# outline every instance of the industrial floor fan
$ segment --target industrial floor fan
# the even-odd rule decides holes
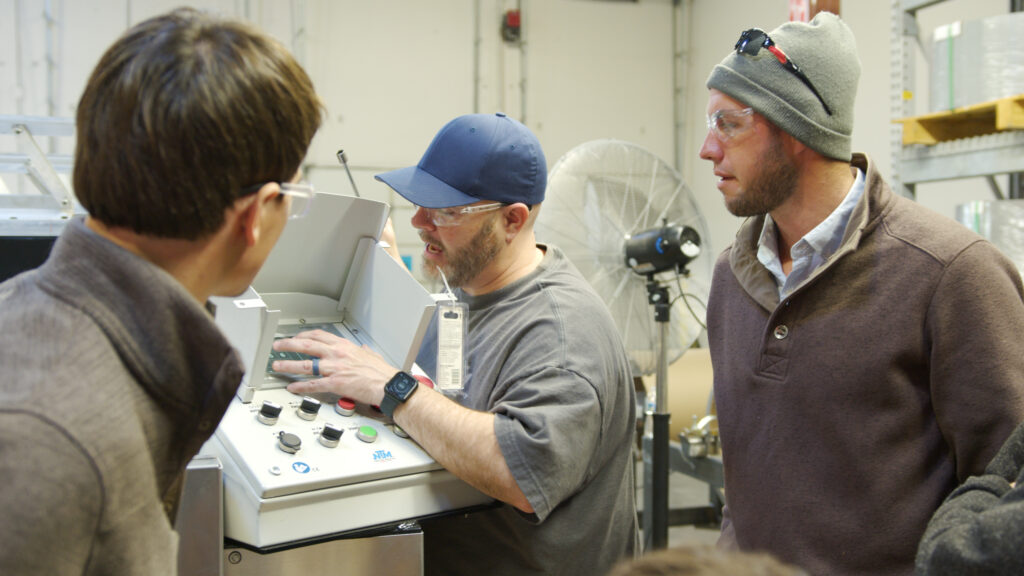
[[[605,139],[584,143],[567,152],[550,170],[545,200],[536,225],[538,242],[554,244],[563,250],[605,302],[611,312],[629,356],[635,378],[656,373],[655,405],[648,421],[653,438],[651,455],[645,454],[645,507],[644,522],[645,548],[665,548],[667,541],[669,454],[668,449],[667,366],[691,347],[703,330],[706,304],[714,255],[705,242],[709,235],[705,221],[681,176],[668,164],[642,147],[624,141]]]

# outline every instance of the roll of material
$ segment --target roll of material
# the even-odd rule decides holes
[[[1018,41],[1024,36],[1024,11],[969,21],[959,21],[936,28],[933,35],[932,54],[930,73],[929,112],[939,112],[1013,96],[1024,93],[1024,43]]]
[[[1024,199],[1009,199],[1007,200],[978,201],[957,205],[956,216],[958,221],[990,241],[1001,251],[1015,263],[1019,271],[1024,271]]]
[[[678,441],[681,433],[705,416],[715,413],[712,398],[713,373],[709,349],[690,348],[668,367],[668,394],[667,403],[668,411],[671,415],[669,429],[669,440]],[[643,378],[648,397],[653,400],[656,388],[656,376],[648,375]],[[717,433],[717,423],[713,429]]]

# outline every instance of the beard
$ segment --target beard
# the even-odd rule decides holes
[[[501,249],[501,240],[493,236],[494,224],[494,218],[490,218],[482,225],[480,229],[464,247],[452,250],[437,241],[431,243],[442,246],[447,260],[441,267],[428,260],[423,259],[424,269],[427,273],[436,278],[439,271],[443,273],[449,285],[454,288],[465,286],[480,274],[487,265],[491,262]],[[426,242],[431,239],[421,231],[420,238]]]
[[[742,217],[755,216],[766,214],[779,207],[794,193],[798,179],[797,168],[786,156],[782,149],[781,141],[772,143],[758,161],[758,165],[762,166],[762,170],[731,203],[727,203],[726,207],[733,215]]]

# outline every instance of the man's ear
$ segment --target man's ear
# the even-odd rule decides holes
[[[530,216],[530,209],[525,203],[515,203],[503,209],[506,241],[511,242],[524,228]]]
[[[247,246],[254,246],[260,238],[263,211],[268,202],[272,201],[278,196],[279,190],[278,185],[273,182],[269,182],[252,195],[237,200],[233,209],[237,211],[237,220]]]

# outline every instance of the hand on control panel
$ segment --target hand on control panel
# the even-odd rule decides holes
[[[291,383],[287,389],[296,394],[304,395],[313,393],[328,392],[370,405],[380,405],[384,394],[384,386],[398,370],[377,353],[367,347],[358,345],[346,339],[321,330],[314,330],[300,333],[293,337],[275,341],[273,347],[275,351],[296,352],[312,356],[313,360],[278,360],[273,363],[273,370],[278,372],[314,376],[319,378]]]

